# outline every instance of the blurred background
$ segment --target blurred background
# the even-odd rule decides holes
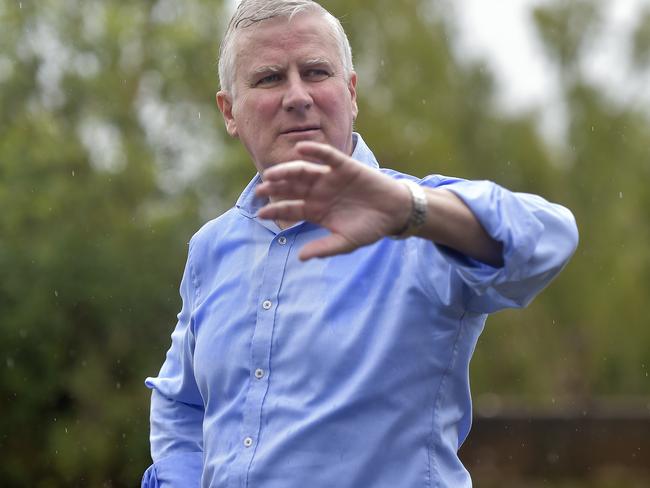
[[[650,0],[357,0],[334,0],[321,2],[340,17],[352,43],[359,80],[360,114],[356,125],[383,165],[420,176],[432,173],[493,180],[514,190],[538,193],[573,210],[581,233],[580,248],[561,277],[526,310],[501,312],[490,318],[472,363],[472,385],[475,401],[475,425],[461,452],[478,487],[650,487],[650,188]],[[0,476],[4,487],[135,487],[150,461],[148,446],[148,392],[142,381],[160,368],[180,304],[178,288],[190,236],[202,223],[229,208],[254,173],[252,164],[236,142],[227,138],[215,103],[217,46],[234,4],[220,1],[4,0],[0,3]]]

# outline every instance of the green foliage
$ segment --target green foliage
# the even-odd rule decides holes
[[[185,22],[155,23],[153,5],[109,2],[76,3],[76,2],[3,3],[0,38],[3,47],[0,109],[0,265],[1,357],[0,380],[0,444],[4,457],[0,474],[4,486],[132,486],[148,463],[148,392],[142,384],[145,375],[157,372],[179,304],[176,292],[189,237],[199,224],[200,199],[188,184],[163,184],[176,158],[189,162],[196,156],[180,154],[179,146],[168,142],[141,121],[148,97],[197,108],[195,114],[205,105],[203,123],[216,133],[217,114],[211,114],[215,82],[213,69],[189,76],[200,66],[212,66],[213,55],[196,25]],[[161,79],[157,92],[144,93],[144,81]],[[164,127],[169,137],[185,137]],[[197,3],[194,8],[208,9],[210,5]]]
[[[637,66],[641,68],[647,68],[650,64],[650,6],[643,11],[634,34],[633,39],[634,48],[633,55],[633,59]]]
[[[592,31],[598,18],[600,1],[592,0],[579,0],[570,2],[553,2],[547,6],[536,9],[535,14],[535,19],[539,28],[539,33],[549,54],[558,62],[565,73],[574,68],[587,42],[591,39]]]
[[[190,235],[204,221],[229,207],[255,170],[238,142],[227,138],[214,103],[218,42],[227,16],[220,1],[152,2],[45,0],[37,2],[6,2],[0,5],[0,263],[0,440],[3,486],[133,486],[148,464],[148,394],[142,380],[160,367],[179,305],[177,288]],[[484,65],[461,63],[454,54],[454,32],[446,17],[428,1],[323,2],[342,19],[352,41],[359,78],[359,129],[385,166],[419,175],[438,173],[493,180],[512,189],[538,193],[567,205],[576,215],[582,236],[578,252],[561,277],[527,310],[503,312],[490,319],[472,366],[475,393],[520,396],[531,402],[584,403],[600,395],[645,395],[649,394],[650,342],[644,305],[650,289],[650,194],[646,184],[650,171],[650,122],[637,101],[615,102],[585,79],[580,67],[585,47],[599,31],[600,1],[554,2],[534,12],[541,40],[558,69],[570,123],[566,140],[552,145],[538,135],[536,113],[505,117],[495,104],[493,80]],[[634,58],[640,70],[648,65],[647,14],[634,32]]]
[[[558,66],[567,75],[561,76],[563,97],[568,108],[569,124],[566,146],[557,151],[554,163],[557,173],[547,186],[538,185],[536,191],[565,203],[575,214],[580,231],[580,244],[575,257],[557,281],[526,311],[501,313],[492,320],[475,357],[474,370],[478,392],[496,391],[517,396],[523,392],[541,402],[557,401],[574,407],[589,404],[593,398],[610,395],[629,396],[647,395],[650,388],[648,377],[650,354],[647,338],[648,318],[644,310],[650,278],[648,199],[650,195],[644,182],[648,180],[650,153],[647,143],[650,132],[647,111],[640,110],[637,100],[633,100],[627,105],[617,102],[591,84],[579,68],[586,50],[573,49],[572,59],[561,56],[558,49],[553,49]],[[555,2],[536,14],[539,29],[548,46],[563,46],[568,38],[575,45],[586,46],[598,31],[599,3],[575,3]],[[501,320],[506,325],[504,330],[489,334]],[[548,19],[558,19],[550,29]],[[582,14],[568,12],[575,8],[581,9]],[[499,352],[504,345],[509,354]],[[577,16],[575,22],[570,20],[572,14]]]

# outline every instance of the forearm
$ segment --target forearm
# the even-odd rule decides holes
[[[450,248],[457,252],[494,267],[499,267],[503,265],[502,244],[490,236],[466,204],[452,192],[445,189],[420,187],[426,199],[425,221],[408,234],[419,237]],[[395,182],[395,220],[401,230],[405,227],[404,222],[410,219],[410,215],[414,209],[415,202],[410,190],[404,184]]]
[[[448,190],[424,188],[427,200],[427,212],[425,222],[414,235],[448,247],[465,255],[494,267],[499,267],[503,265],[502,244],[490,237],[476,217],[460,198]]]

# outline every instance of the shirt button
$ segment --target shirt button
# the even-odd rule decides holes
[[[285,245],[287,242],[287,240],[285,236],[280,236],[278,239],[278,243],[281,245]]]
[[[258,369],[255,370],[254,374],[257,379],[261,379],[263,378],[265,373],[263,369],[258,368]]]
[[[272,306],[272,302],[269,300],[265,300],[262,305],[262,306],[265,310],[269,310]]]
[[[243,442],[244,446],[247,447],[251,447],[253,443],[253,439],[250,437],[246,437]]]

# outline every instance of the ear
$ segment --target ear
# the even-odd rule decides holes
[[[216,100],[218,107],[222,114],[225,122],[226,129],[228,133],[231,137],[238,137],[237,125],[234,117],[232,111],[233,105],[232,101],[231,96],[228,92],[224,91],[219,91],[216,95]]]
[[[356,97],[356,93],[357,75],[354,71],[350,73],[350,78],[348,84],[348,88],[351,98],[353,119],[355,121],[358,114],[358,109]]]

